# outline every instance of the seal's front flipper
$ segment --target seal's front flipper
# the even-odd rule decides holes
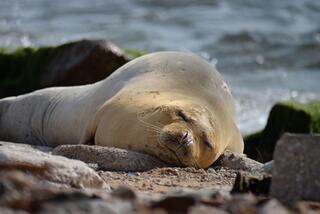
[[[227,149],[233,152],[242,154],[244,149],[244,144],[242,136],[237,126],[233,123],[232,124],[232,136],[230,136],[229,144],[228,145],[226,149]]]
[[[95,144],[94,140],[97,127],[96,122],[94,117],[87,125],[82,135],[80,140],[80,144],[90,145],[94,145]]]
[[[106,102],[105,104],[100,107],[99,109],[89,121],[86,126],[81,136],[80,140],[80,144],[91,145],[95,145],[95,137],[98,125],[100,122],[103,115],[107,108]]]

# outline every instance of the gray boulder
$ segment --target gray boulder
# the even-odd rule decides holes
[[[271,189],[271,195],[281,201],[312,200],[319,201],[320,199],[320,135],[287,134],[284,134],[279,141],[275,149],[274,158],[273,175]]]
[[[84,163],[80,161],[68,159],[64,157],[51,155],[36,149],[29,145],[9,143],[7,142],[0,142],[0,170],[17,170],[26,171],[31,174],[53,183],[60,184],[75,188],[108,188],[106,184],[94,170],[90,168]]]

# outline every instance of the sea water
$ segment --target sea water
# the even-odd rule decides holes
[[[59,44],[64,42],[87,38],[97,38],[108,39],[123,48],[139,49],[148,52],[166,50],[192,51],[202,56],[216,66],[229,84],[236,99],[236,103],[239,127],[244,135],[264,127],[270,109],[274,103],[280,100],[296,100],[305,102],[314,99],[320,99],[320,0],[169,0],[30,0],[0,0],[0,47],[10,48]]]

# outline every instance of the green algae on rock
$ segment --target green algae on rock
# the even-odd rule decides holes
[[[132,59],[135,58],[142,56],[146,54],[147,54],[147,52],[139,50],[131,49],[123,49],[123,50],[128,57]]]
[[[18,49],[13,52],[7,52],[4,50],[0,50],[0,68],[1,72],[0,87],[0,97],[14,95],[23,93],[28,92],[40,87],[41,72],[44,68],[52,48],[48,47],[38,48],[24,48]]]
[[[6,96],[17,95],[45,87],[58,86],[65,86],[87,84],[95,82],[105,78],[111,74],[115,70],[130,60],[123,51],[111,43],[104,40],[81,40],[53,47],[27,48],[23,48],[10,52],[0,49],[0,68],[1,72],[0,89],[0,98]]]
[[[262,162],[266,162],[272,160],[273,154],[274,149],[277,141],[281,136],[284,132],[299,133],[320,133],[320,101],[312,101],[305,104],[297,102],[291,101],[286,101],[284,102],[280,102],[273,106],[269,115],[266,127],[263,130],[250,135],[244,138],[245,144],[245,149],[244,153],[249,157],[253,159],[258,160]]]

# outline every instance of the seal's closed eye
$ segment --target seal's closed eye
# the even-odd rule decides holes
[[[209,142],[208,138],[205,132],[202,132],[201,136],[203,144],[208,148],[211,149],[213,149],[213,145]]]
[[[190,118],[189,120],[185,114],[184,114],[182,110],[177,110],[176,113],[176,115],[180,117],[180,118],[186,122],[190,122]]]
[[[207,146],[209,149],[213,149],[212,143],[211,145],[206,139],[205,141],[202,142],[206,145],[204,146]]]

